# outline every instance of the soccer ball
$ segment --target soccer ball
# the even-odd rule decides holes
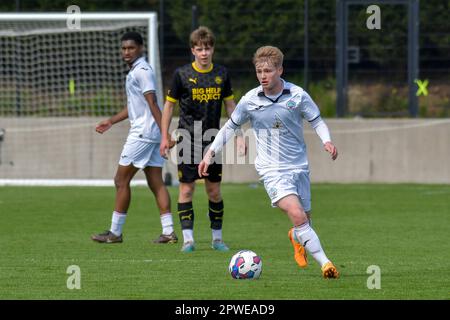
[[[257,279],[260,277],[262,270],[262,261],[260,257],[254,252],[250,250],[241,250],[234,255],[231,259],[229,266],[229,271],[231,275],[234,279]]]

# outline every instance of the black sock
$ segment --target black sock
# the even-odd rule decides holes
[[[209,202],[209,216],[211,223],[211,229],[219,230],[222,229],[223,218],[224,210],[224,206],[223,201],[218,202],[218,203],[210,201]]]
[[[185,203],[178,203],[178,213],[182,229],[193,229],[194,221],[194,212],[192,202],[189,202]]]

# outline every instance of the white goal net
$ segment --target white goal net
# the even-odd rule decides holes
[[[74,17],[68,14],[45,14],[0,14],[0,179],[83,179],[111,179],[116,167],[118,157],[128,129],[126,121],[101,136],[94,132],[95,123],[120,111],[127,104],[124,84],[127,68],[120,55],[120,38],[126,31],[137,31],[143,35],[147,59],[155,71],[158,88],[158,102],[162,104],[162,87],[157,34],[157,18],[155,13],[140,14],[134,13],[107,14],[95,13],[80,13],[79,29],[70,28],[67,20]]]

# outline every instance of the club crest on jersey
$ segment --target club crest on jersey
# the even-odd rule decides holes
[[[290,100],[286,103],[286,107],[290,110],[294,109],[296,106],[296,102],[294,100]]]
[[[275,129],[279,129],[282,128],[282,122],[278,119],[276,119],[273,125],[274,130]]]
[[[216,76],[215,79],[215,83],[219,85],[223,82],[222,78],[220,76]]]

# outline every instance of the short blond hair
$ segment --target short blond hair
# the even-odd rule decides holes
[[[213,33],[209,28],[204,26],[200,26],[200,27],[193,31],[190,35],[190,44],[191,48],[194,48],[195,46],[199,46],[203,45],[211,47],[214,47],[215,41],[215,37]]]
[[[253,57],[253,64],[256,66],[257,63],[261,63],[268,62],[272,63],[275,67],[282,67],[283,63],[283,60],[284,56],[280,49],[276,47],[272,46],[263,46],[263,47],[258,48]]]

